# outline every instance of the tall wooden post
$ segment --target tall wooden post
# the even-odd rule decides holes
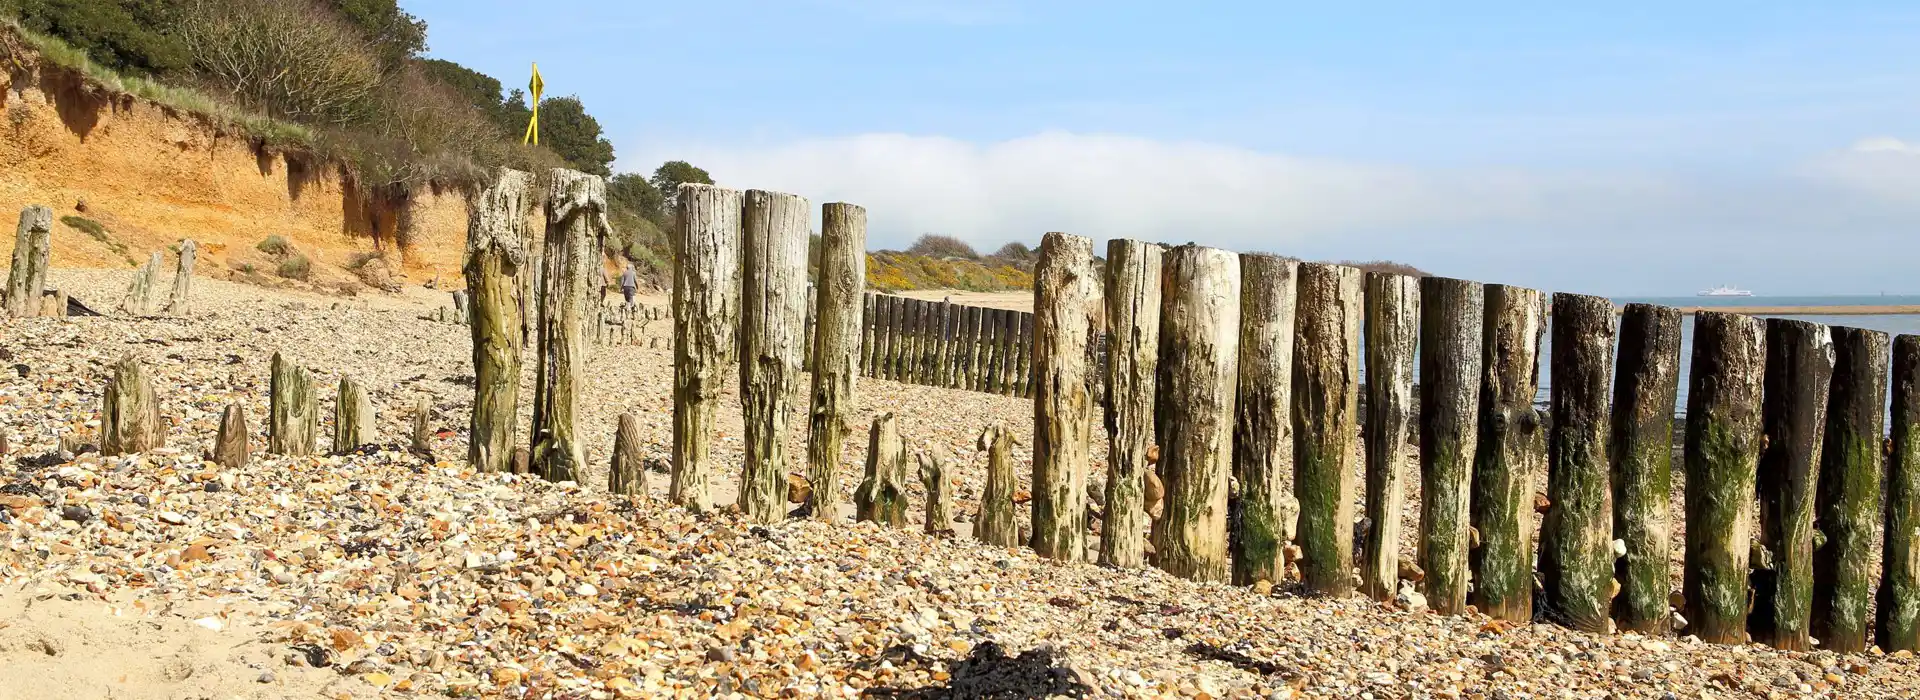
[[[1469,580],[1470,512],[1471,478],[1478,437],[1478,405],[1482,365],[1483,288],[1478,282],[1430,276],[1421,280],[1420,398],[1420,451],[1422,471],[1420,534],[1418,541],[1418,562],[1424,572],[1423,587],[1430,606],[1439,614],[1456,615],[1465,613]]]
[[[791,397],[800,379],[807,282],[806,278],[810,207],[806,199],[795,195],[750,189],[745,196],[744,222],[745,260],[743,277],[741,346],[739,381],[746,440],[746,452],[740,482],[739,506],[746,517],[763,522],[777,522],[786,516],[784,488],[792,460],[787,450]]]
[[[637,417],[630,413],[623,413],[617,418],[616,433],[609,471],[608,492],[645,498],[647,493]]]
[[[1920,335],[1900,335],[1894,339],[1892,353],[1892,420],[1888,463],[1887,496],[1883,566],[1877,601],[1876,644],[1887,652],[1920,650]]]
[[[1294,471],[1292,408],[1292,387],[1296,306],[1297,262],[1271,255],[1242,253],[1239,257],[1241,279],[1236,414],[1233,443],[1233,473],[1239,485],[1239,516],[1229,534],[1232,559],[1232,584],[1283,583],[1285,571],[1284,551],[1290,541],[1281,515],[1292,510],[1284,502],[1293,498],[1290,487]]]
[[[968,307],[966,324],[967,338],[967,352],[965,376],[962,388],[975,391],[979,390],[985,358],[984,321],[986,309],[979,307]]]
[[[905,340],[902,327],[903,321],[902,303],[904,298],[892,295],[885,295],[880,299],[884,308],[882,315],[884,340],[881,345],[883,355],[880,359],[881,377],[893,381],[899,381],[901,377],[899,362]]]
[[[15,318],[28,318],[40,315],[51,249],[52,211],[43,205],[29,205],[20,211],[8,283],[6,299],[9,315]]]
[[[313,454],[316,448],[318,409],[311,379],[306,369],[294,364],[276,350],[271,361],[269,442],[269,451],[280,455],[301,456]]]
[[[1016,354],[1018,360],[1015,396],[1031,398],[1038,390],[1039,378],[1036,374],[1035,351],[1038,345],[1036,330],[1036,314],[1022,314],[1020,318],[1020,329],[1021,351]],[[1086,365],[1094,359],[1093,355],[1088,351],[1098,334],[1097,325],[1089,329],[1089,340],[1087,348],[1083,348],[1082,364]],[[1088,366],[1088,372],[1095,372],[1099,368]],[[1096,319],[1093,323],[1098,324],[1096,303]],[[1096,279],[1095,289],[1098,290],[1099,285]]]
[[[1527,621],[1532,614],[1532,477],[1544,465],[1545,433],[1533,402],[1537,392],[1538,343],[1544,327],[1541,295],[1537,290],[1490,284],[1485,289],[1485,319],[1479,429],[1472,509],[1474,527],[1481,536],[1481,546],[1473,552],[1475,601],[1481,612],[1500,620]]]
[[[1030,367],[1031,357],[1030,338],[1024,338],[1021,329],[1031,318],[1030,314],[1014,311],[1007,314],[1003,331],[1006,342],[1003,366],[1001,395],[1017,396],[1020,388],[1019,378],[1023,367]]]
[[[1553,298],[1551,373],[1552,422],[1549,436],[1548,495],[1550,505],[1542,525],[1540,567],[1543,592],[1541,606],[1548,619],[1584,632],[1608,633],[1613,581],[1612,510],[1607,448],[1609,414],[1608,395],[1616,330],[1613,303],[1607,298],[1558,292]]]
[[[1614,535],[1625,543],[1625,555],[1616,560],[1616,577],[1622,585],[1614,601],[1614,612],[1619,628],[1647,635],[1670,634],[1671,493],[1672,429],[1680,366],[1682,314],[1675,308],[1644,304],[1628,304],[1622,312],[1614,390],[1610,448],[1611,480],[1614,493]]]
[[[1685,463],[1686,467],[1686,550],[1683,593],[1689,633],[1711,643],[1743,644],[1747,615],[1750,541],[1755,509],[1755,481],[1761,437],[1761,406],[1765,357],[1764,324],[1755,318],[1704,310],[1696,314],[1686,417]]]
[[[1367,407],[1363,432],[1366,458],[1366,518],[1370,525],[1365,535],[1362,557],[1362,592],[1377,600],[1392,600],[1398,592],[1401,512],[1404,506],[1403,473],[1409,469],[1407,445],[1413,417],[1415,355],[1419,331],[1420,291],[1418,278],[1386,273],[1365,274],[1365,347]]]
[[[1033,402],[1035,438],[1032,485],[1032,546],[1040,556],[1063,561],[1083,561],[1086,557],[1086,479],[1090,460],[1093,399],[1088,389],[1087,349],[1099,311],[1099,282],[1093,270],[1092,242],[1089,238],[1051,231],[1043,237],[1034,274],[1036,332],[1032,355],[1041,378],[1039,394]]]
[[[585,451],[576,423],[580,386],[585,380],[587,349],[584,324],[602,286],[601,243],[610,230],[606,218],[606,192],[603,178],[567,169],[553,169],[547,199],[544,263],[547,273],[541,295],[542,314],[536,392],[532,428],[532,469],[550,481],[579,481],[585,466]]]
[[[344,454],[362,445],[372,443],[375,435],[375,415],[373,406],[364,388],[355,380],[349,377],[342,377],[338,385],[335,408],[336,412],[332,448],[333,454]]]
[[[1138,568],[1145,564],[1145,535],[1150,523],[1143,498],[1146,474],[1152,467],[1146,456],[1154,441],[1154,408],[1161,308],[1162,247],[1137,240],[1115,239],[1108,243],[1105,294],[1106,315],[1113,332],[1109,334],[1105,423],[1109,438],[1108,471],[1104,496],[1106,506],[1099,552],[1099,563],[1122,568]]]
[[[510,472],[512,453],[518,442],[518,402],[523,352],[523,314],[519,297],[530,262],[528,249],[531,236],[526,223],[532,177],[527,173],[499,167],[490,182],[474,196],[469,206],[465,267],[463,271],[471,298],[468,306],[475,379],[475,397],[470,422],[468,460],[480,472]]]
[[[1835,363],[1818,486],[1816,526],[1826,542],[1815,550],[1811,631],[1824,649],[1838,653],[1864,652],[1868,641],[1870,591],[1874,577],[1873,543],[1879,523],[1888,366],[1888,337],[1884,332],[1848,327],[1833,327]]]
[[[104,393],[100,418],[100,454],[107,456],[141,453],[164,446],[166,435],[156,396],[143,364],[130,354],[118,362]]]
[[[1756,476],[1761,544],[1770,555],[1770,563],[1763,562],[1753,570],[1754,603],[1746,626],[1754,639],[1785,650],[1810,651],[1809,620],[1812,606],[1813,534],[1816,489],[1834,359],[1831,334],[1825,326],[1804,321],[1775,318],[1766,320],[1767,344],[1763,382],[1762,445]]]
[[[154,313],[154,302],[155,286],[159,269],[163,263],[163,257],[160,251],[156,250],[151,253],[147,263],[140,268],[129,285],[120,308],[127,314],[137,316],[147,316]]]
[[[190,313],[192,280],[197,254],[197,243],[191,239],[183,239],[179,245],[179,254],[175,277],[169,298],[168,313],[177,316],[185,316]]]
[[[874,377],[874,354],[876,342],[876,293],[869,291],[862,294],[860,362],[859,367],[861,376]],[[863,253],[856,251],[861,259],[860,265],[863,269],[865,258]],[[863,286],[865,281],[863,277],[857,282]],[[864,230],[862,230],[862,239],[864,239]],[[862,215],[865,209],[860,209]]]
[[[871,296],[864,294],[866,211],[853,204],[831,203],[824,205],[816,299],[814,347],[815,364],[812,382],[808,451],[808,475],[812,515],[818,519],[837,519],[838,474],[845,438],[851,434],[855,400],[856,377],[859,373],[860,329],[864,326],[861,301]]]
[[[1303,582],[1310,593],[1343,597],[1353,591],[1353,444],[1357,427],[1360,329],[1362,295],[1361,272],[1354,267],[1304,262],[1299,268],[1297,323],[1294,356],[1295,493],[1301,507],[1298,535],[1302,557],[1300,569]]]
[[[1241,271],[1237,256],[1229,251],[1189,244],[1170,249],[1165,253],[1158,385],[1162,472],[1166,499],[1165,515],[1155,529],[1154,565],[1177,576],[1202,581],[1229,581],[1230,572],[1227,519],[1241,308]]]
[[[1013,497],[1016,481],[1012,463],[1012,447],[1016,441],[1013,435],[1004,425],[996,422],[983,431],[978,440],[978,448],[988,453],[988,464],[981,499],[980,511],[974,522],[974,534],[981,541],[991,545],[1010,547],[1020,544],[1014,508]]]
[[[987,393],[998,393],[999,384],[998,380],[1001,360],[1001,331],[1002,321],[1006,310],[995,308],[984,309],[983,326],[982,375],[978,390]]]
[[[682,185],[677,200],[678,212],[674,243],[675,281],[673,292],[675,335],[675,389],[670,500],[696,511],[709,511],[713,505],[708,483],[710,446],[714,438],[714,414],[723,376],[736,356],[735,338],[740,301],[739,260],[742,197],[739,191],[692,183]]]
[[[869,374],[877,379],[890,379],[891,328],[894,296],[876,293],[874,309],[874,355]]]

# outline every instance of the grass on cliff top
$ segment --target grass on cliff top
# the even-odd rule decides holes
[[[142,77],[125,75],[92,61],[84,50],[74,47],[59,39],[24,29],[14,18],[2,18],[0,22],[48,62],[75,71],[109,92],[132,95],[179,111],[206,116],[217,122],[234,126],[251,136],[276,146],[297,146],[311,148],[316,142],[314,133],[305,126],[275,119],[245,110],[197,90],[167,85]]]

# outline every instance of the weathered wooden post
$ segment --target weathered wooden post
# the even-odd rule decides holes
[[[235,402],[229,404],[224,410],[216,438],[209,455],[210,461],[222,467],[233,469],[245,467],[250,461],[250,449],[248,441],[248,430],[242,403]]]
[[[1403,472],[1409,469],[1407,447],[1415,403],[1413,378],[1419,329],[1420,291],[1418,278],[1378,272],[1365,274],[1365,368],[1367,402],[1363,429],[1366,460],[1366,519],[1371,524],[1365,535],[1362,556],[1362,592],[1379,601],[1393,600],[1398,592],[1401,512],[1404,506]],[[1247,482],[1242,480],[1243,493]]]
[[[1298,532],[1301,553],[1300,573],[1308,592],[1342,597],[1353,592],[1353,444],[1357,420],[1360,365],[1359,358],[1362,295],[1361,272],[1353,267],[1305,262],[1299,266],[1297,314],[1294,360],[1295,493],[1301,507]]]
[[[1549,507],[1542,524],[1540,567],[1542,586],[1541,606],[1549,619],[1578,630],[1599,634],[1609,632],[1613,579],[1612,510],[1607,447],[1609,415],[1608,394],[1616,329],[1613,303],[1607,298],[1558,292],[1553,296],[1551,371],[1552,421],[1549,434],[1548,489]]]
[[[891,380],[895,378],[894,365],[897,349],[897,335],[895,326],[898,320],[898,297],[882,293],[876,300],[877,327],[876,328],[877,344],[874,376],[881,379]]]
[[[542,313],[535,403],[531,430],[533,470],[549,481],[578,481],[585,466],[585,452],[576,422],[580,385],[584,380],[587,352],[583,323],[602,286],[601,243],[610,230],[606,218],[606,182],[600,177],[558,167],[552,171],[546,206],[545,255],[546,283],[540,294]]]
[[[809,233],[810,205],[802,196],[751,189],[745,193],[744,223],[745,253],[743,280],[739,382],[746,441],[738,504],[746,517],[763,522],[777,522],[786,516],[784,486],[793,461],[788,449],[792,397],[800,379],[807,282],[807,253]]]
[[[1888,337],[1884,332],[1848,327],[1833,327],[1835,366],[1818,484],[1816,525],[1825,545],[1815,548],[1811,632],[1824,649],[1841,654],[1866,651],[1871,586],[1874,578],[1873,552],[1880,505],[1888,365]]]
[[[1537,390],[1538,343],[1544,327],[1542,297],[1537,290],[1501,285],[1485,286],[1485,316],[1479,430],[1473,489],[1472,518],[1482,544],[1473,553],[1474,601],[1481,612],[1497,619],[1522,622],[1531,618],[1533,581],[1531,519],[1533,514],[1532,481],[1545,459],[1545,432],[1533,403]]]
[[[1482,335],[1484,291],[1480,283],[1457,279],[1430,277],[1421,279],[1420,400],[1421,516],[1417,555],[1424,574],[1421,585],[1431,608],[1440,614],[1457,615],[1466,611],[1469,576],[1471,478],[1478,437],[1478,405],[1482,368]]]
[[[531,204],[529,189],[532,179],[528,173],[498,167],[492,180],[472,198],[469,208],[464,276],[471,296],[469,321],[475,377],[475,394],[470,423],[468,460],[480,472],[509,472],[514,447],[518,444],[517,421],[518,401],[523,352],[523,318],[519,296],[529,265],[527,209]]]
[[[637,418],[632,413],[623,413],[618,418],[609,474],[608,489],[610,493],[642,497],[647,497],[643,459]]]
[[[1239,485],[1239,517],[1229,538],[1232,561],[1232,584],[1283,583],[1285,571],[1284,549],[1290,544],[1281,515],[1298,507],[1284,502],[1293,498],[1290,487],[1294,469],[1292,407],[1293,356],[1296,318],[1297,262],[1271,255],[1245,253],[1239,256],[1241,283],[1238,341],[1236,416],[1233,440],[1233,473]]]
[[[977,448],[988,453],[988,464],[979,513],[973,524],[974,534],[981,541],[998,546],[1011,547],[1020,545],[1013,500],[1016,482],[1012,462],[1012,448],[1016,437],[1001,424],[995,423],[984,430],[979,438]]]
[[[179,245],[179,254],[178,263],[169,301],[168,312],[176,316],[184,316],[189,314],[192,279],[197,255],[197,243],[191,239],[183,239]]]
[[[294,364],[276,350],[271,361],[269,442],[269,452],[291,456],[312,455],[316,447],[318,407],[311,379],[306,369]]]
[[[983,338],[983,319],[986,311],[981,307],[967,307],[965,326],[967,335],[966,364],[961,388],[977,391],[982,372],[985,345]]]
[[[895,416],[889,412],[876,417],[871,427],[865,479],[855,493],[856,520],[877,522],[889,527],[903,527],[906,523],[907,491],[905,446],[898,432]]]
[[[1024,362],[1031,363],[1031,350],[1028,342],[1029,338],[1023,338],[1021,326],[1030,320],[1032,315],[1011,310],[1005,318],[1005,325],[1002,330],[1006,343],[1004,353],[1001,394],[1011,396],[1018,395],[1019,387],[1019,379]]]
[[[1618,628],[1656,636],[1670,634],[1671,552],[1670,504],[1673,421],[1680,366],[1682,314],[1675,308],[1645,304],[1628,304],[1622,312],[1614,390],[1610,448],[1611,480],[1614,493],[1614,535],[1625,544],[1625,554],[1616,560],[1615,572],[1622,589],[1613,602]]]
[[[1086,481],[1090,458],[1093,400],[1088,388],[1087,350],[1099,310],[1099,282],[1093,270],[1092,240],[1084,237],[1051,231],[1043,237],[1034,274],[1035,314],[1035,342],[1031,357],[1040,376],[1040,389],[1034,401],[1034,458],[1032,514],[1032,546],[1040,556],[1063,561],[1083,561],[1086,557]]]
[[[1018,363],[1014,395],[1022,397],[1033,397],[1037,391],[1038,377],[1035,372],[1034,358],[1037,345],[1036,324],[1036,314],[1022,314],[1020,318],[1020,337],[1021,351],[1016,355]],[[1089,363],[1095,358],[1088,351],[1098,334],[1097,326],[1089,331],[1089,343],[1087,348],[1083,348],[1083,366]],[[1089,366],[1087,372],[1095,372],[1099,368]],[[1095,289],[1097,294],[1098,286],[1096,282]]]
[[[876,301],[877,297],[876,293],[870,291],[863,293],[861,318],[862,320],[862,334],[860,352],[860,376],[871,377],[875,376],[874,367],[874,355],[876,347]],[[864,255],[861,254],[861,265],[864,269]],[[864,278],[858,282],[864,285]],[[860,213],[864,214],[863,208]]]
[[[433,454],[431,439],[430,421],[433,409],[433,403],[428,395],[422,394],[417,396],[412,418],[410,445],[411,451],[430,458]],[[520,454],[517,450],[514,457],[519,460]]]
[[[120,307],[125,313],[136,316],[147,316],[153,314],[155,286],[159,270],[163,263],[163,255],[156,249],[151,254],[147,263],[138,270],[130,284]]]
[[[120,360],[115,366],[113,375],[104,392],[100,421],[100,453],[105,456],[142,453],[165,445],[165,428],[153,387],[140,360],[130,355]]]
[[[1685,464],[1686,471],[1685,516],[1686,549],[1683,594],[1689,633],[1711,643],[1739,644],[1744,642],[1749,592],[1749,551],[1755,507],[1755,481],[1761,437],[1761,406],[1765,357],[1764,324],[1758,319],[1726,313],[1703,311],[1696,313],[1686,415]]]
[[[866,211],[853,204],[831,203],[824,205],[817,284],[814,367],[809,418],[808,469],[812,515],[819,520],[837,519],[838,497],[838,469],[844,450],[844,441],[853,429],[851,421],[855,406],[855,389],[860,360],[859,332],[863,324],[861,300],[872,296],[864,294]]]
[[[1762,446],[1756,469],[1760,543],[1770,556],[1770,562],[1758,562],[1751,579],[1755,600],[1746,626],[1754,639],[1785,650],[1804,651],[1812,649],[1809,623],[1812,602],[1813,532],[1816,490],[1829,393],[1835,356],[1830,332],[1825,326],[1804,321],[1774,318],[1766,321],[1767,345],[1763,377]]]
[[[43,205],[29,205],[21,210],[17,226],[6,299],[9,315],[15,318],[33,317],[40,314],[51,249],[52,211]]]
[[[871,360],[868,366],[867,375],[879,379],[888,378],[887,367],[890,340],[888,327],[890,309],[889,296],[875,292],[871,309],[873,330],[873,347]]]
[[[707,511],[714,507],[708,485],[710,448],[714,438],[714,415],[723,375],[736,356],[736,328],[740,302],[739,261],[742,198],[739,191],[713,186],[684,183],[677,198],[678,214],[674,243],[675,282],[672,293],[675,339],[675,382],[670,501],[697,511]]]
[[[900,347],[896,364],[896,379],[901,382],[911,384],[918,383],[919,370],[918,365],[921,337],[920,331],[921,315],[921,302],[917,299],[904,297],[899,299],[900,309]]]
[[[1153,564],[1175,576],[1204,581],[1229,581],[1230,574],[1227,513],[1241,318],[1241,272],[1238,257],[1233,252],[1189,243],[1165,252],[1158,383],[1159,403],[1160,467],[1166,496],[1165,513],[1155,529]]]
[[[1099,554],[1100,564],[1124,568],[1138,568],[1145,564],[1145,535],[1150,524],[1144,501],[1145,476],[1152,468],[1146,457],[1154,442],[1156,375],[1159,345],[1163,249],[1158,245],[1135,240],[1115,239],[1108,242],[1104,304],[1111,329],[1104,424],[1109,434],[1109,459],[1104,498],[1105,510]]]
[[[935,358],[935,385],[944,388],[951,386],[953,364],[952,355],[954,346],[953,337],[957,323],[956,318],[956,307],[949,301],[942,301],[938,306],[938,339]]]
[[[1892,421],[1888,462],[1887,505],[1882,576],[1878,590],[1875,631],[1877,645],[1887,652],[1920,650],[1920,335],[1900,335],[1894,339],[1892,353]]]
[[[344,454],[362,445],[372,442],[375,434],[375,415],[373,406],[363,387],[355,380],[349,377],[342,377],[338,384],[336,402],[336,417],[333,436],[332,449],[333,454]]]
[[[948,465],[950,458],[943,447],[936,445],[926,451],[917,454],[920,481],[927,492],[924,531],[928,534],[953,534],[952,487]]]

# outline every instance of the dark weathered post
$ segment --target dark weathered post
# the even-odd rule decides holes
[[[1020,545],[1014,508],[1013,497],[1016,482],[1012,462],[1012,447],[1016,441],[1013,435],[1003,424],[993,423],[980,435],[977,448],[988,453],[988,464],[979,513],[974,522],[974,533],[979,540],[992,545],[1010,547]]]
[[[1005,310],[996,308],[983,309],[982,329],[981,376],[977,390],[986,393],[997,393],[998,385],[997,379],[1000,364],[1001,322]]]
[[[856,519],[862,521],[874,521],[890,527],[903,527],[906,523],[907,493],[906,458],[905,447],[899,434],[895,417],[890,411],[875,418],[871,428],[865,479],[855,493]]]
[[[623,413],[618,418],[609,474],[608,492],[616,494],[643,497],[647,495],[643,462],[637,417],[630,413]]]
[[[290,362],[277,350],[271,359],[269,445],[269,452],[291,456],[312,455],[316,447],[318,408],[310,377],[306,369]]]
[[[104,393],[100,421],[100,454],[107,456],[142,453],[165,445],[165,430],[154,391],[143,364],[130,354],[118,362]]]
[[[1145,476],[1152,467],[1146,455],[1154,443],[1154,409],[1161,309],[1162,248],[1158,245],[1135,240],[1117,239],[1108,242],[1104,301],[1109,325],[1113,330],[1109,335],[1105,424],[1109,437],[1109,458],[1104,501],[1106,505],[1098,560],[1103,565],[1135,569],[1145,564],[1145,535],[1150,523],[1143,503]]]
[[[1754,639],[1785,650],[1810,651],[1809,621],[1812,603],[1813,531],[1816,489],[1829,392],[1835,357],[1830,333],[1824,325],[1779,318],[1766,320],[1767,345],[1763,383],[1762,444],[1756,475],[1760,537],[1758,543],[1770,554],[1770,562],[1756,562],[1751,581],[1755,600],[1746,626]]]
[[[868,291],[862,294],[862,328],[859,364],[861,376],[874,377],[874,354],[876,347],[876,293]],[[862,268],[864,268],[864,254],[856,251],[860,255]],[[857,282],[864,286],[864,277]],[[862,238],[864,241],[864,230],[862,230]],[[864,209],[858,210],[864,215]]]
[[[1430,606],[1438,613],[1451,615],[1464,614],[1467,605],[1471,480],[1478,435],[1478,408],[1482,363],[1483,286],[1476,282],[1431,276],[1421,280],[1420,397],[1420,450],[1422,470],[1421,510],[1418,558],[1424,573],[1422,584]]]
[[[1033,397],[1037,389],[1038,376],[1036,375],[1035,350],[1037,346],[1036,323],[1037,314],[1022,314],[1020,318],[1020,341],[1021,349],[1016,355],[1018,360],[1015,395],[1022,397]],[[1097,327],[1089,330],[1089,348],[1097,336],[1098,332]],[[1086,354],[1087,348],[1083,348],[1083,365],[1093,359],[1092,354]],[[1098,369],[1094,367],[1088,367],[1089,373]],[[1097,292],[1098,286],[1097,282],[1095,286]]]
[[[1877,597],[1876,644],[1886,652],[1920,650],[1920,335],[1900,335],[1895,338],[1892,351],[1892,418],[1887,485],[1887,506],[1882,576]]]
[[[250,458],[250,449],[248,441],[248,431],[244,410],[240,402],[233,402],[225,408],[217,435],[209,455],[210,460],[221,467],[236,469],[247,466]]]
[[[1357,426],[1362,289],[1361,272],[1353,267],[1305,262],[1299,266],[1298,299],[1294,362],[1295,493],[1301,508],[1298,530],[1302,559],[1300,566],[1302,580],[1309,592],[1343,597],[1353,591],[1353,445]]]
[[[518,441],[517,430],[518,395],[522,364],[522,309],[518,298],[529,263],[528,248],[530,239],[526,211],[530,204],[530,174],[500,167],[490,182],[475,195],[469,206],[465,267],[463,271],[471,298],[469,307],[475,380],[475,395],[470,424],[468,459],[476,471],[502,472],[511,470],[512,453]]]
[[[40,315],[51,249],[52,211],[44,205],[30,205],[22,209],[17,225],[6,299],[9,315],[15,318],[27,318]]]
[[[739,380],[746,444],[738,501],[745,517],[763,522],[777,522],[786,516],[784,486],[793,461],[787,450],[792,397],[800,379],[807,294],[807,258],[810,206],[806,199],[795,195],[751,189],[746,193],[744,215],[745,258],[743,282]]]
[[[1227,513],[1241,318],[1241,269],[1236,255],[1229,251],[1189,244],[1165,252],[1158,384],[1161,457],[1159,465],[1166,495],[1165,514],[1155,530],[1154,565],[1176,576],[1203,581],[1229,581],[1230,574]]]
[[[941,386],[948,388],[958,388],[962,354],[961,329],[962,317],[966,307],[950,303],[943,303],[943,312],[946,320],[943,341],[942,363],[943,369]]]
[[[882,355],[880,359],[881,377],[893,381],[900,381],[899,360],[905,341],[902,327],[903,317],[902,307],[903,298],[886,294],[881,299],[883,310],[882,314],[884,339],[882,343]]]
[[[1686,550],[1683,594],[1689,633],[1709,643],[1743,644],[1748,603],[1749,555],[1755,506],[1755,483],[1761,436],[1761,406],[1765,357],[1764,324],[1756,318],[1718,312],[1696,312],[1686,418],[1685,462],[1686,468]]]
[[[548,273],[541,295],[542,316],[535,401],[532,428],[532,469],[550,481],[578,481],[586,464],[584,448],[576,423],[580,386],[585,380],[587,349],[583,326],[591,303],[600,294],[602,278],[600,244],[608,233],[605,181],[600,177],[566,169],[553,169],[547,198],[544,264]]]
[[[1617,560],[1615,570],[1622,589],[1614,601],[1614,612],[1619,628],[1647,635],[1670,634],[1671,553],[1670,514],[1673,421],[1680,366],[1682,314],[1675,308],[1644,304],[1628,304],[1622,312],[1611,424],[1611,478],[1614,494],[1614,534],[1625,544],[1625,554]]]
[[[1023,326],[1031,322],[1032,314],[1014,311],[1008,314],[1003,332],[1008,340],[1006,350],[1006,360],[1004,364],[1002,395],[1020,396],[1020,381],[1024,368],[1031,369],[1031,338],[1022,331]]]
[[[892,305],[893,296],[876,293],[873,308],[874,319],[873,324],[874,347],[872,360],[869,371],[869,375],[879,379],[891,379],[890,368]]]
[[[1365,275],[1365,347],[1367,408],[1363,433],[1366,459],[1366,520],[1371,524],[1365,535],[1362,560],[1362,592],[1379,601],[1393,600],[1398,591],[1401,512],[1404,505],[1403,473],[1409,468],[1407,444],[1412,422],[1415,356],[1419,330],[1420,292],[1418,278],[1378,272]],[[1247,482],[1242,480],[1243,493]]]
[[[951,534],[953,530],[953,491],[949,468],[950,457],[944,447],[935,444],[929,450],[917,453],[920,481],[926,491],[924,532],[928,534]]]
[[[1480,611],[1499,620],[1525,621],[1531,618],[1533,577],[1532,516],[1532,477],[1544,465],[1545,433],[1533,402],[1537,392],[1538,343],[1543,327],[1542,296],[1537,290],[1490,284],[1485,289],[1485,314],[1479,432],[1473,490],[1473,522],[1482,542],[1473,553],[1474,600]]]
[[[1285,582],[1284,551],[1290,540],[1282,514],[1297,511],[1290,488],[1294,471],[1292,401],[1297,262],[1272,255],[1244,254],[1239,256],[1241,281],[1236,413],[1233,443],[1233,473],[1239,485],[1239,516],[1229,537],[1232,560],[1232,584],[1244,585]]]
[[[838,471],[846,437],[851,434],[861,348],[859,334],[864,324],[860,300],[873,298],[864,294],[866,211],[853,204],[831,203],[824,205],[816,299],[814,347],[815,360],[809,417],[808,472],[812,515],[818,519],[837,519]]]
[[[375,433],[375,415],[373,406],[363,387],[351,377],[342,377],[338,384],[335,408],[336,412],[332,448],[333,454],[344,454],[362,445],[372,443]]]
[[[1816,523],[1825,545],[1815,548],[1811,632],[1824,649],[1841,654],[1866,651],[1871,586],[1874,578],[1873,552],[1880,505],[1888,364],[1888,337],[1884,332],[1848,327],[1833,327],[1835,363],[1818,486]]]
[[[968,307],[966,324],[967,338],[967,353],[965,374],[962,388],[975,391],[979,390],[983,371],[985,356],[984,327],[985,309],[981,307]]]
[[[179,254],[175,277],[169,298],[168,313],[177,316],[189,315],[192,279],[197,255],[197,243],[191,239],[183,239],[179,245]]]
[[[723,376],[736,356],[736,334],[739,305],[739,250],[741,234],[741,193],[735,190],[691,183],[682,185],[677,199],[678,213],[674,242],[675,283],[673,291],[675,338],[675,386],[670,501],[699,512],[714,507],[708,485],[710,446],[714,439],[714,414]]]
[[[1094,275],[1092,242],[1089,238],[1051,231],[1043,237],[1034,274],[1035,322],[1032,360],[1041,379],[1038,395],[1034,401],[1034,456],[1031,545],[1040,556],[1063,561],[1083,561],[1086,557],[1086,481],[1090,460],[1093,400],[1089,390],[1088,349],[1099,312],[1099,279]]]
[[[1559,293],[1553,296],[1551,372],[1552,421],[1549,435],[1548,488],[1549,507],[1542,525],[1540,561],[1542,607],[1548,619],[1584,632],[1608,633],[1613,582],[1612,510],[1607,449],[1609,415],[1608,394],[1616,329],[1613,303],[1604,297]]]

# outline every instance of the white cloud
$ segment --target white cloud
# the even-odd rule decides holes
[[[1849,150],[1861,153],[1899,153],[1920,155],[1920,146],[1894,137],[1879,136],[1862,139],[1853,144]]]

